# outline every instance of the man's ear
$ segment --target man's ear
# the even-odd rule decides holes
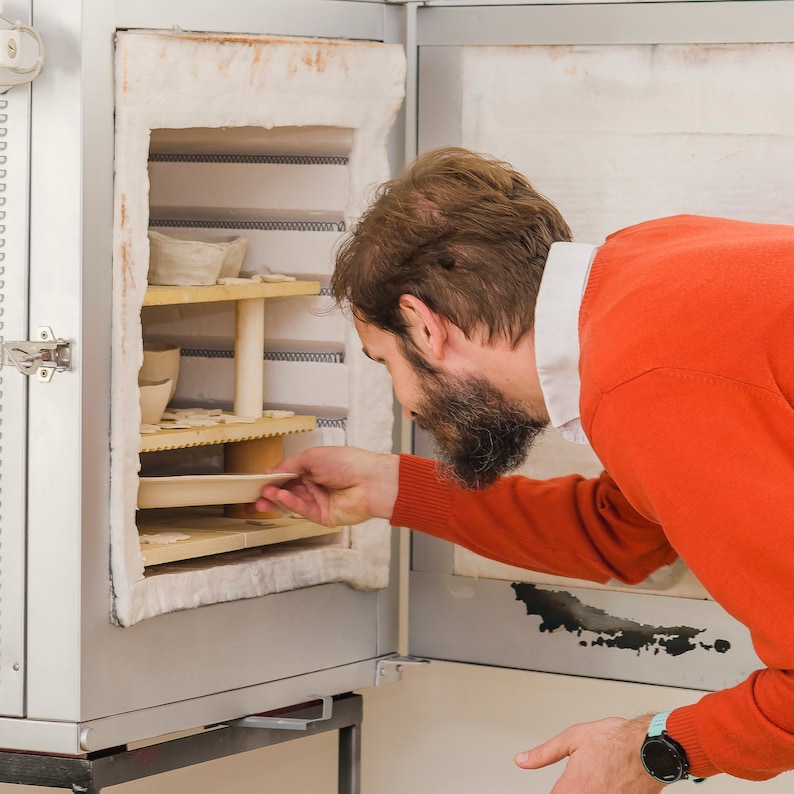
[[[445,357],[448,338],[448,324],[446,320],[426,305],[421,299],[409,294],[405,294],[400,297],[399,304],[403,318],[409,330],[409,334],[417,348],[430,359],[440,362]]]

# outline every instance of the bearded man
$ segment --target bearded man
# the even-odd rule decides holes
[[[266,486],[256,508],[293,510],[329,527],[353,523],[375,516],[443,538],[510,565],[574,578],[635,584],[681,557],[716,600],[750,630],[757,654],[766,666],[738,685],[666,713],[629,720],[615,717],[575,726],[515,759],[529,770],[569,758],[554,794],[650,794],[681,778],[701,779],[724,773],[755,781],[794,768],[794,623],[790,606],[794,561],[794,227],[685,215],[653,220],[613,233],[599,246],[571,242],[571,231],[557,209],[508,164],[455,147],[422,154],[402,175],[386,184],[338,253],[332,288],[337,301],[351,311],[366,355],[388,367],[403,411],[435,438],[439,461],[346,448],[316,448],[283,460],[278,469],[300,475],[282,488]],[[573,443],[589,442],[606,470],[596,479],[572,475],[546,481],[511,475],[548,424]]]

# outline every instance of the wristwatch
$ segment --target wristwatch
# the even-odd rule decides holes
[[[689,765],[684,749],[666,733],[666,722],[670,712],[664,712],[653,717],[641,749],[641,760],[646,770],[655,780],[669,784],[689,777],[688,771]],[[704,778],[692,778],[693,782],[702,782]]]

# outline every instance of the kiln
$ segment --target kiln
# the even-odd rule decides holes
[[[2,94],[3,322],[0,703],[4,780],[93,789],[163,769],[124,747],[176,731],[195,730],[194,760],[283,739],[273,721],[253,740],[248,727],[218,728],[244,718],[322,697],[324,724],[302,710],[290,714],[302,730],[340,729],[346,732],[341,790],[357,792],[357,691],[399,675],[397,536],[381,521],[332,533],[299,521],[208,505],[138,509],[139,477],[230,474],[262,469],[295,444],[348,443],[383,450],[413,444],[411,428],[392,428],[391,384],[380,369],[364,358],[346,318],[325,312],[333,248],[366,204],[370,189],[419,150],[453,142],[509,158],[561,204],[580,239],[596,240],[615,225],[668,210],[726,212],[747,189],[746,173],[765,175],[742,215],[794,223],[785,195],[791,182],[791,102],[765,95],[766,75],[791,66],[791,46],[779,40],[794,16],[793,2],[534,4],[394,3],[311,0],[260,3],[133,0],[8,0],[2,12],[30,22],[47,46],[43,70],[32,84]],[[425,537],[413,540],[409,650],[422,656],[710,689],[736,681],[759,664],[745,634],[682,569],[635,591],[540,578],[490,563]],[[147,283],[149,230],[189,239],[249,238],[242,282],[184,289]],[[226,420],[141,433],[137,379],[145,340],[179,345],[183,352],[174,406],[225,412]],[[582,164],[570,153],[583,152],[626,198],[607,208],[599,196],[579,189]],[[582,609],[583,622],[572,630],[546,633],[549,592]],[[674,179],[657,172],[641,143],[652,136],[690,166]],[[699,636],[687,654],[709,654],[706,665],[660,650],[654,637],[677,628]],[[601,642],[586,616],[607,614],[616,633],[638,630],[645,639],[632,649]],[[597,107],[623,95],[637,104],[618,131],[599,129]],[[597,466],[591,458],[572,461],[551,446],[531,474]],[[587,72],[626,78],[598,81],[601,91],[588,115],[567,113],[593,99]],[[37,41],[21,33],[22,56],[35,63]],[[728,70],[736,79],[721,82],[744,99],[722,94],[713,77]],[[291,280],[254,281],[253,277],[280,274]],[[722,162],[730,138],[733,168]]]

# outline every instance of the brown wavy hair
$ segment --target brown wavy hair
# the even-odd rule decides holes
[[[505,162],[458,147],[444,147],[420,155],[402,174],[378,187],[374,200],[337,251],[331,290],[338,304],[348,306],[360,320],[396,335],[406,345],[410,345],[398,303],[402,294],[414,295],[470,336],[479,331],[487,342],[503,339],[514,345],[533,328],[535,303],[549,247],[553,242],[571,240],[571,230],[555,206],[533,188],[526,178]]]

